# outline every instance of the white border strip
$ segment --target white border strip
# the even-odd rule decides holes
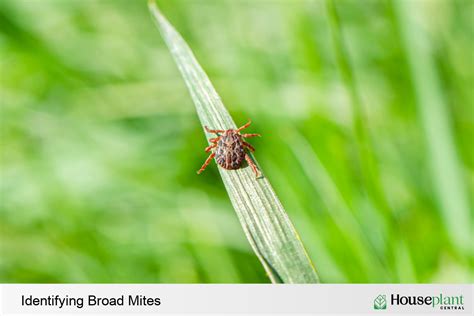
[[[384,284],[340,284],[303,285],[215,284],[139,284],[47,284],[5,284],[0,286],[0,314],[94,314],[140,314],[144,313],[159,314],[270,314],[288,315],[303,314],[397,314],[418,313],[472,314],[473,284],[455,285],[432,285],[422,284],[406,285]],[[108,299],[109,303],[113,302],[112,297],[119,305],[89,305],[89,298],[93,296]],[[385,296],[385,309],[382,301],[378,301],[380,309],[375,309],[374,300],[380,295]],[[400,304],[392,304],[394,299]]]

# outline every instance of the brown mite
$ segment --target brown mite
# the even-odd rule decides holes
[[[243,138],[247,138],[261,136],[260,134],[241,134],[240,131],[248,127],[251,123],[251,121],[237,129],[219,130],[212,130],[205,126],[206,131],[209,133],[213,133],[217,135],[217,137],[209,139],[211,145],[204,150],[208,152],[215,148],[215,150],[206,160],[201,168],[196,172],[199,174],[207,167],[211,160],[215,157],[216,162],[225,169],[229,170],[233,170],[241,168],[243,160],[245,159],[256,175],[257,178],[259,175],[258,168],[245,150],[246,148],[252,151],[256,150],[248,143],[243,140]]]

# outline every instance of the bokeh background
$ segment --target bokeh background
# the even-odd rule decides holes
[[[400,1],[336,1],[332,12],[322,0],[157,1],[165,15],[189,43],[238,125],[253,118],[252,132],[260,132],[264,137],[252,140],[256,156],[298,230],[323,282],[471,282],[473,273],[472,226],[474,175],[473,50],[473,2],[469,0],[437,1],[412,1],[419,10],[403,10]],[[0,282],[198,282],[235,283],[269,282],[263,269],[249,247],[214,164],[198,177],[195,173],[207,156],[202,149],[207,145],[188,91],[147,10],[146,1],[108,0],[5,0],[0,1],[1,97]]]

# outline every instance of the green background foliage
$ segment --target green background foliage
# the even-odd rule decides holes
[[[473,251],[469,236],[472,225],[474,174],[473,56],[473,1],[336,1],[333,7],[321,1],[196,1],[158,1],[163,12],[185,38],[238,124],[252,118],[254,123],[249,132],[260,132],[264,137],[252,140],[259,162],[289,214],[323,282],[469,282],[473,273]],[[213,163],[200,177],[195,172],[204,160],[206,142],[187,89],[150,17],[145,1],[105,0],[6,0],[0,2],[1,94],[0,282],[269,282],[247,242]],[[417,10],[406,9],[407,2],[416,3]],[[435,112],[429,96],[438,104]]]

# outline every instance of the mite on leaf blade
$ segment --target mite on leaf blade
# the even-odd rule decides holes
[[[197,172],[199,174],[205,169],[213,158],[215,158],[217,164],[218,164],[225,169],[230,170],[240,169],[244,160],[246,160],[248,164],[252,169],[256,175],[257,179],[259,176],[259,171],[257,167],[245,150],[248,149],[254,153],[255,150],[250,144],[243,140],[243,138],[247,138],[261,136],[260,134],[242,134],[239,132],[251,125],[251,121],[250,121],[237,129],[219,130],[212,130],[205,126],[206,131],[209,133],[213,133],[217,135],[217,137],[208,140],[212,143],[204,151],[209,152],[213,149],[215,149],[206,160],[202,166]]]

